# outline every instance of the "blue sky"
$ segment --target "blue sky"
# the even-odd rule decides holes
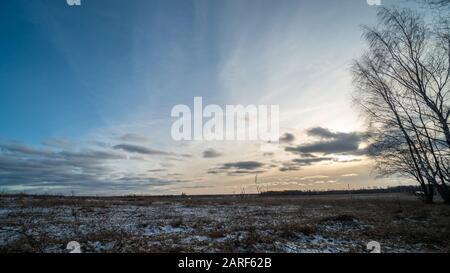
[[[365,0],[321,1],[262,1],[158,1],[82,0],[82,6],[68,6],[64,0],[36,1],[4,1],[0,10],[0,159],[0,185],[6,191],[55,192],[75,191],[84,194],[119,194],[126,193],[235,192],[255,173],[239,176],[228,173],[212,175],[212,171],[236,162],[261,162],[266,168],[257,171],[270,183],[278,181],[299,181],[306,176],[327,177],[334,188],[352,182],[355,186],[386,185],[368,176],[369,162],[332,164],[326,176],[314,166],[305,166],[288,175],[278,171],[293,155],[286,154],[284,145],[276,156],[267,160],[252,143],[174,143],[170,137],[170,109],[178,103],[192,105],[194,96],[202,96],[206,104],[280,104],[282,131],[295,135],[296,145],[313,141],[307,131],[317,127],[350,135],[363,130],[362,122],[350,105],[351,79],[348,70],[351,61],[365,48],[361,38],[360,24],[375,24],[376,7],[368,5]],[[87,156],[98,169],[89,169],[86,164],[76,161]],[[204,151],[215,150],[219,156],[205,160]],[[132,145],[147,149],[142,153],[123,148]],[[58,163],[52,168],[40,166],[45,162]],[[75,173],[84,176],[58,181]],[[27,173],[24,165],[40,171]],[[313,182],[308,187],[322,186]]]

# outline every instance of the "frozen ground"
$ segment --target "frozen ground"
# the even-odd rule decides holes
[[[67,242],[78,241],[83,252],[291,252],[331,252],[366,252],[367,242],[374,240],[380,243],[382,252],[448,252],[450,239],[450,207],[443,205],[424,205],[412,196],[374,194],[353,196],[315,196],[277,197],[245,196],[191,197],[146,197],[140,196],[118,197],[65,197],[9,195],[0,196],[0,252],[66,252]]]

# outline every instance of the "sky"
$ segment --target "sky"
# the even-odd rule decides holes
[[[364,0],[316,1],[296,0],[158,1],[136,0],[81,0],[81,6],[68,6],[65,0],[2,1],[0,11],[0,191],[9,192],[97,195],[149,194],[210,194],[256,192],[255,175],[261,190],[293,190],[383,187],[409,182],[395,178],[378,179],[372,171],[373,162],[365,155],[366,138],[364,121],[351,102],[352,86],[349,66],[365,50],[365,44],[361,37],[361,24],[375,25],[377,6],[370,5]],[[171,109],[178,104],[193,106],[194,97],[202,97],[204,105],[280,105],[280,142],[269,147],[262,141],[175,141],[171,136]]]

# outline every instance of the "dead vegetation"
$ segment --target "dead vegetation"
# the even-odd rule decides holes
[[[65,197],[8,195],[0,196],[0,252],[67,252],[66,246],[69,241],[78,241],[83,252],[365,252],[367,242],[374,240],[380,242],[382,251],[387,252],[448,252],[450,239],[450,211],[448,205],[424,205],[413,196],[402,194],[369,194],[349,196],[251,196],[244,198],[233,196],[201,197]]]

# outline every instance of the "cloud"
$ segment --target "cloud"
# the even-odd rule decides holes
[[[163,151],[150,149],[142,146],[129,144],[119,144],[112,147],[115,149],[121,150],[132,153],[136,153],[148,155],[173,155],[173,154]]]
[[[208,149],[204,151],[203,152],[202,154],[204,158],[213,158],[222,156],[222,153],[220,153],[213,149]]]
[[[155,173],[160,172],[165,172],[169,169],[151,169],[146,172],[157,172]]]
[[[263,166],[264,166],[264,164],[260,162],[256,161],[239,161],[241,162],[227,163],[223,164],[223,168],[226,169],[233,169],[231,168],[240,169],[251,170],[259,168]]]
[[[301,167],[313,165],[314,163],[318,163],[326,161],[332,161],[335,159],[332,157],[321,157],[314,156],[310,157],[305,157],[293,159],[291,161],[285,162],[282,165],[278,170],[284,172],[288,171],[292,171],[299,170],[302,168]]]
[[[253,173],[260,173],[264,171],[265,164],[257,161],[241,161],[237,162],[231,162],[222,164],[215,168],[209,170],[208,173],[213,174],[217,174],[224,173],[230,175],[250,174]]]
[[[325,161],[331,161],[334,159],[331,157],[315,157],[311,158],[300,158],[294,159],[290,162],[292,162],[299,166],[309,166],[313,164],[313,163],[317,163]]]
[[[180,154],[169,152],[158,150],[150,149],[146,147],[138,145],[130,144],[119,144],[114,146],[111,148],[118,150],[122,150],[131,153],[136,153],[144,155],[158,155],[165,156],[184,157],[190,157],[193,155],[187,154]]]
[[[17,154],[28,155],[43,156],[47,155],[52,152],[50,150],[38,149],[29,146],[18,142],[9,142],[7,143],[0,143],[0,151],[2,151],[14,154],[19,153]]]
[[[335,180],[318,180],[320,181],[315,181],[314,184],[330,184],[337,183],[337,181]]]
[[[142,135],[134,133],[128,133],[119,137],[119,140],[131,142],[146,142],[150,140],[146,137]]]
[[[330,176],[324,175],[313,175],[311,176],[306,176],[299,179],[302,180],[307,180],[322,179],[327,178]]]
[[[333,138],[334,138],[338,135],[335,133],[333,133],[328,129],[321,127],[315,127],[308,130],[307,133],[310,136],[315,136],[323,138],[328,138],[326,139]]]
[[[358,145],[359,141],[357,137],[351,138],[340,139],[336,139],[329,141],[321,141],[309,144],[300,145],[295,147],[286,147],[285,150],[289,152],[296,153],[315,153],[334,154],[341,153],[358,152]]]
[[[68,148],[72,145],[70,141],[66,139],[58,138],[49,138],[51,139],[46,139],[41,141],[41,144],[49,147],[60,148],[64,149]]]
[[[291,143],[295,140],[295,136],[293,134],[289,133],[285,132],[287,133],[285,133],[279,138],[279,142],[282,143]]]
[[[350,173],[348,174],[343,174],[340,176],[345,177],[353,177],[360,176],[356,173]]]
[[[347,133],[339,132],[332,132],[326,128],[318,127],[307,130],[307,135],[314,137],[319,138],[319,140],[311,143],[295,146],[286,147],[285,150],[292,153],[299,154],[305,153],[308,154],[314,153],[331,154],[347,154],[360,155],[365,153],[365,150],[361,149],[358,149],[360,143],[367,139],[367,135],[362,133],[356,132]]]
[[[146,171],[129,174],[125,171],[117,169],[118,164],[127,159],[126,154],[116,151],[107,149],[97,150],[86,148],[77,151],[69,150],[62,150],[40,149],[16,142],[0,143],[0,185],[1,190],[16,191],[29,190],[35,193],[55,190],[59,193],[74,191],[85,194],[123,194],[129,192],[136,192],[148,190],[150,186],[161,186],[179,182],[179,180],[157,178],[149,176]]]
[[[53,155],[57,157],[59,156],[66,159],[71,160],[109,160],[122,159],[126,159],[126,157],[122,154],[117,153],[109,151],[89,150],[86,150],[77,152],[69,151],[65,151],[59,152]]]
[[[104,161],[90,155],[86,156],[79,154],[76,156],[60,154],[54,154],[43,158],[35,157],[5,156],[0,156],[0,181],[2,185],[9,184],[32,184],[36,185],[45,183],[46,184],[59,183],[63,186],[66,182],[75,183],[90,183],[94,181],[99,181],[108,172],[108,168],[101,164]]]
[[[295,165],[287,164],[283,164],[283,166],[279,168],[279,171],[284,172],[291,171],[295,171],[300,170],[300,167]]]

